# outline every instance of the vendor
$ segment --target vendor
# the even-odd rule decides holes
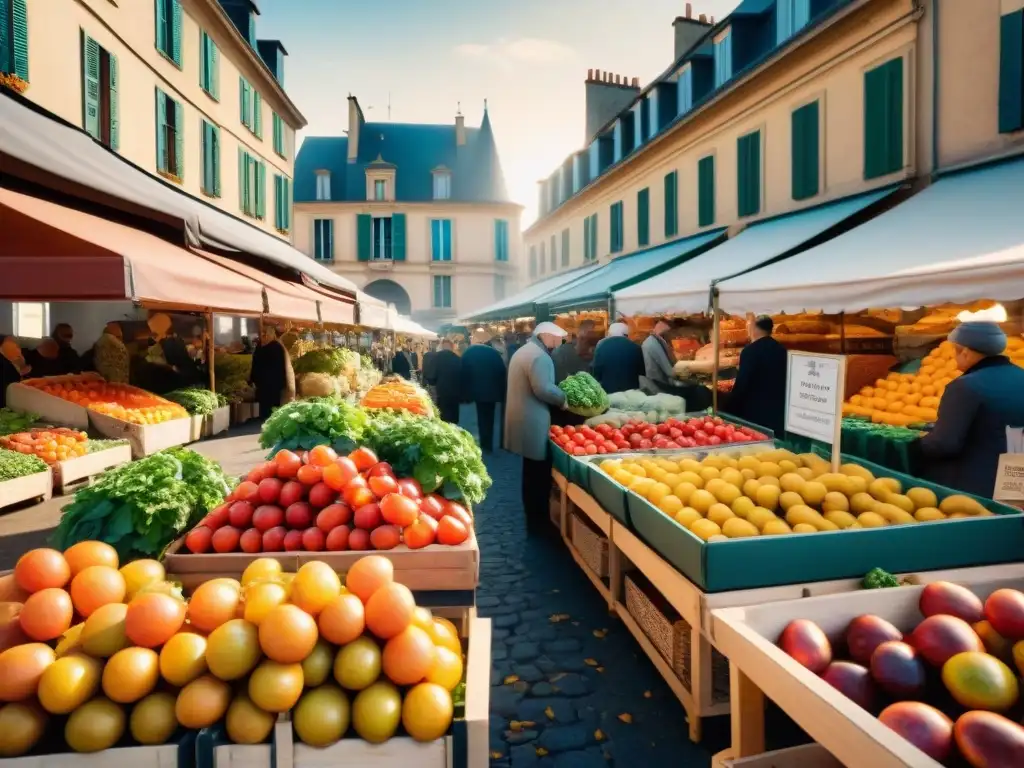
[[[58,349],[57,357],[60,374],[76,374],[82,371],[81,358],[72,345],[74,335],[72,326],[67,323],[60,323],[55,326],[51,338],[56,342]]]
[[[25,359],[31,367],[36,377],[45,377],[62,375],[69,372],[62,364],[60,346],[54,338],[45,338],[34,349],[28,350],[25,354]]]
[[[0,408],[6,407],[6,392],[9,385],[20,382],[22,378],[28,375],[31,369],[26,363],[21,349],[13,335],[0,339]]]
[[[771,317],[762,315],[748,323],[748,332],[751,342],[744,347],[739,357],[739,370],[733,389],[724,406],[729,413],[754,424],[772,430],[776,436],[782,436],[784,431],[788,356],[785,347],[772,337],[774,325]]]
[[[641,346],[644,363],[644,375],[648,383],[648,388],[653,388],[656,393],[667,393],[684,397],[687,411],[700,411],[709,407],[712,402],[710,391],[702,385],[679,382],[676,378],[673,367],[675,362],[673,350],[665,336],[671,329],[671,325],[664,318],[659,318],[655,323],[651,333]]]
[[[291,400],[295,392],[295,377],[288,351],[278,338],[277,329],[267,323],[261,331],[261,344],[253,353],[250,373],[248,383],[254,386],[262,420],[269,417],[274,409]]]
[[[1002,355],[1007,346],[1007,337],[996,322],[969,321],[959,324],[948,337],[953,344],[956,364],[962,375],[948,384],[940,402],[937,421],[934,428],[917,443],[922,476],[935,482],[965,492],[989,498],[993,495],[999,456],[1007,451],[1007,428],[1024,428],[1024,371]]]
[[[645,374],[644,357],[640,346],[628,337],[629,327],[624,323],[616,322],[609,327],[608,336],[598,342],[594,353],[593,366],[593,375],[608,394],[638,389],[640,385],[639,378]]]
[[[105,327],[103,332],[90,351],[92,368],[109,382],[129,383],[130,361],[128,350],[123,342],[123,330],[118,322],[110,322]]]

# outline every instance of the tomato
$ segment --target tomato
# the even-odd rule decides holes
[[[577,445],[581,446],[585,444],[587,439],[586,436],[581,433],[575,433],[573,436],[573,442]]]
[[[722,439],[718,435],[713,435],[708,438],[708,443],[711,445],[719,445],[722,443]]]
[[[649,426],[647,426],[641,432],[642,439],[649,440],[653,439],[657,432],[656,428]]]
[[[719,425],[723,424],[724,422],[722,418],[717,416],[711,418],[714,424]]]
[[[663,423],[658,425],[656,429],[659,434],[664,435],[668,434],[670,428],[667,423]]]
[[[575,427],[571,425],[564,427],[564,433],[570,436],[574,435],[576,431]]]
[[[453,516],[457,518],[467,526],[472,526],[473,522],[473,518],[466,508],[458,502],[454,501],[447,501],[444,506],[444,514]]]
[[[586,452],[583,446],[577,445],[572,450],[572,455],[577,456],[582,456],[586,454]]]
[[[639,447],[643,450],[647,450],[653,447],[651,440],[647,439],[642,439]]]
[[[419,501],[420,512],[436,520],[440,520],[444,515],[445,506],[446,500],[436,494],[430,494]]]
[[[417,500],[421,499],[423,495],[422,487],[418,481],[413,478],[404,478],[398,481],[399,492],[404,496]]]
[[[348,456],[354,463],[359,471],[363,472],[370,469],[378,463],[377,456],[369,449],[362,447],[356,449]]]
[[[563,430],[561,426],[557,425],[553,425],[550,429],[550,433],[557,436],[562,434]]]
[[[395,477],[395,473],[391,465],[387,462],[378,462],[369,469],[369,477],[386,476]]]
[[[712,431],[715,436],[722,438],[727,434],[726,428],[722,425],[716,425]]]
[[[591,442],[586,445],[585,449],[586,455],[593,455],[597,453],[597,448],[595,444]]]
[[[275,455],[274,459],[277,469],[277,477],[282,478],[290,478],[296,475],[303,462],[297,454],[291,451],[285,450],[281,450]]]
[[[411,525],[405,528],[403,532],[404,543],[411,549],[418,549],[433,544],[436,538],[436,530],[438,523],[432,518],[424,515],[419,518]]]
[[[466,541],[469,536],[469,529],[462,521],[452,515],[448,515],[439,520],[437,531],[437,539],[438,543],[451,546],[457,545]]]

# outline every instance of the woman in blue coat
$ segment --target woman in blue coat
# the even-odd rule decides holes
[[[947,386],[941,400],[934,429],[918,442],[923,476],[937,483],[965,492],[989,498],[993,495],[999,456],[1007,450],[1007,428],[1024,428],[1024,370],[1002,355],[1007,345],[1007,338],[997,323],[990,322],[963,322],[948,337],[954,345],[957,366],[963,374]]]

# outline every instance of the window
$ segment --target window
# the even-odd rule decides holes
[[[369,214],[357,214],[357,257],[359,261],[405,261],[405,215],[396,213],[389,217],[374,217]]]
[[[314,259],[321,261],[326,261],[330,262],[334,260],[333,235],[333,219],[314,219]]]
[[[433,306],[436,308],[452,308],[452,277],[449,275],[439,275],[433,277]]]
[[[598,217],[596,213],[584,219],[584,258],[585,262],[593,261],[597,259],[598,243]]]
[[[206,31],[201,30],[200,51],[200,86],[208,95],[215,99],[219,99],[219,52],[215,43]]]
[[[714,73],[714,84],[716,88],[721,86],[732,78],[732,41],[731,30],[727,30],[714,41],[713,47]]]
[[[610,251],[614,253],[619,252],[623,250],[623,203],[620,201],[610,205]]]
[[[558,266],[557,255],[557,247],[556,236],[552,235],[550,239],[550,270],[553,272],[557,271]]]
[[[1021,130],[1024,126],[1024,9],[1001,16],[1000,27],[999,114],[998,118],[999,130],[1002,134]]]
[[[180,68],[181,64],[182,8],[179,0],[155,0],[156,34],[156,46],[158,50]]]
[[[264,162],[239,147],[239,186],[240,208],[245,215],[261,220],[265,218],[266,194],[266,167]]]
[[[376,261],[389,260],[393,260],[393,225],[390,217],[376,217],[372,219],[373,225],[373,231],[372,260]]]
[[[570,263],[570,228],[565,228],[561,234],[561,267],[567,267]]]
[[[689,111],[693,105],[693,72],[691,64],[687,64],[679,71],[677,86],[677,113],[682,114]]]
[[[282,117],[275,112],[272,112],[273,136],[273,149],[278,155],[284,158],[286,157],[285,134],[285,127]]]
[[[506,275],[502,274],[494,274],[494,301],[500,301],[506,297]]]
[[[50,326],[49,313],[49,304],[37,302],[15,302],[13,316],[14,324],[13,331],[16,336],[27,338],[44,338],[48,335]]]
[[[646,108],[649,116],[648,121],[648,138],[654,138],[657,134],[660,128],[660,110],[658,96],[658,90],[655,88],[649,92],[646,101]]]
[[[537,274],[537,251],[536,246],[531,246],[529,252],[529,278],[535,278]]]
[[[740,217],[755,215],[760,212],[761,196],[761,135],[759,130],[740,137],[737,141],[737,210]]]
[[[679,227],[678,216],[678,173],[674,171],[665,175],[664,180],[664,234],[666,239],[674,237],[678,234]]]
[[[275,226],[278,231],[286,233],[290,230],[291,220],[291,186],[290,179],[285,176],[276,173],[274,177],[275,201]]]
[[[240,121],[258,138],[262,138],[262,101],[261,96],[243,76],[239,78],[240,89]]]
[[[509,262],[509,224],[507,220],[499,219],[495,221],[495,260],[499,262]]]
[[[650,240],[649,221],[649,199],[650,197],[649,188],[644,188],[637,193],[637,241],[639,247],[648,245]]]
[[[163,175],[179,182],[183,179],[184,171],[183,140],[184,123],[183,118],[183,106],[157,88],[156,93],[157,133],[156,139],[157,155],[157,170]]]
[[[386,200],[386,194],[387,184],[386,180],[380,179],[374,180],[374,201],[382,201]]]
[[[0,73],[14,75],[27,83],[29,79],[28,38],[26,0],[0,0]]]
[[[119,130],[118,65],[117,58],[104,49],[94,40],[83,32],[81,33],[83,86],[83,122],[86,132],[95,139],[111,149],[115,150],[119,149]],[[0,0],[0,11],[3,11],[3,0]]]
[[[201,121],[202,137],[201,151],[202,155],[202,170],[201,191],[205,194],[212,197],[220,197],[221,193],[220,176],[220,127],[203,120]]]
[[[439,262],[448,262],[452,260],[452,223],[450,219],[431,219],[430,223],[431,227],[431,255],[432,261]]]
[[[777,9],[776,28],[777,45],[781,45],[801,29],[808,24],[810,16],[810,0],[777,0],[776,9]]]
[[[639,100],[632,108],[634,119],[634,129],[633,133],[634,141],[633,150],[639,149],[642,145],[644,140],[644,129],[643,131],[644,121],[643,119],[646,114],[645,104],[644,100]]]
[[[895,58],[865,73],[864,80],[865,99],[864,104],[864,153],[864,178],[870,179],[886,175],[900,170],[904,167],[903,82],[903,58]]]
[[[712,154],[701,159],[698,163],[698,226],[703,227],[714,224],[715,218],[715,159]]]
[[[433,178],[433,198],[437,200],[446,200],[451,198],[451,174],[446,172],[435,172]]]
[[[538,265],[540,274],[545,274],[547,269],[547,263],[546,246],[545,242],[541,242],[539,248],[539,256]]]
[[[820,190],[820,115],[819,102],[815,101],[801,107],[793,112],[791,117],[792,195],[793,200],[803,200],[816,196]]]
[[[316,172],[316,200],[321,201],[329,201],[331,198],[331,172],[322,170]]]

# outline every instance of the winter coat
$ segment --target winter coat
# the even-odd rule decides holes
[[[590,372],[590,360],[586,359],[580,352],[578,344],[574,343],[564,343],[550,354],[554,364],[556,384],[560,383],[570,376],[582,372]]]
[[[638,389],[640,385],[639,378],[645,374],[644,356],[640,346],[625,336],[616,336],[603,339],[596,347],[593,364],[593,375],[608,394]]]
[[[652,333],[644,341],[641,347],[645,366],[645,377],[654,384],[665,386],[675,386],[678,382],[673,371],[673,365],[674,361],[670,353],[671,349],[663,339]]]
[[[504,361],[500,353],[492,346],[485,344],[472,344],[462,356],[462,387],[465,400],[471,402],[494,403],[503,401],[506,393],[507,373]]]
[[[515,352],[509,364],[507,393],[505,407],[504,448],[525,458],[540,461],[546,459],[551,421],[550,406],[563,407],[565,402],[565,394],[556,386],[554,365],[550,355],[539,339],[534,338]]]
[[[744,347],[739,357],[739,369],[732,393],[727,400],[728,412],[756,425],[772,430],[778,436],[782,437],[784,429],[788,359],[785,347],[773,337],[762,337]]]
[[[436,398],[439,403],[459,403],[463,401],[462,382],[462,365],[460,357],[452,350],[443,349],[438,351],[432,361],[430,374],[427,375],[427,381],[436,388]]]

